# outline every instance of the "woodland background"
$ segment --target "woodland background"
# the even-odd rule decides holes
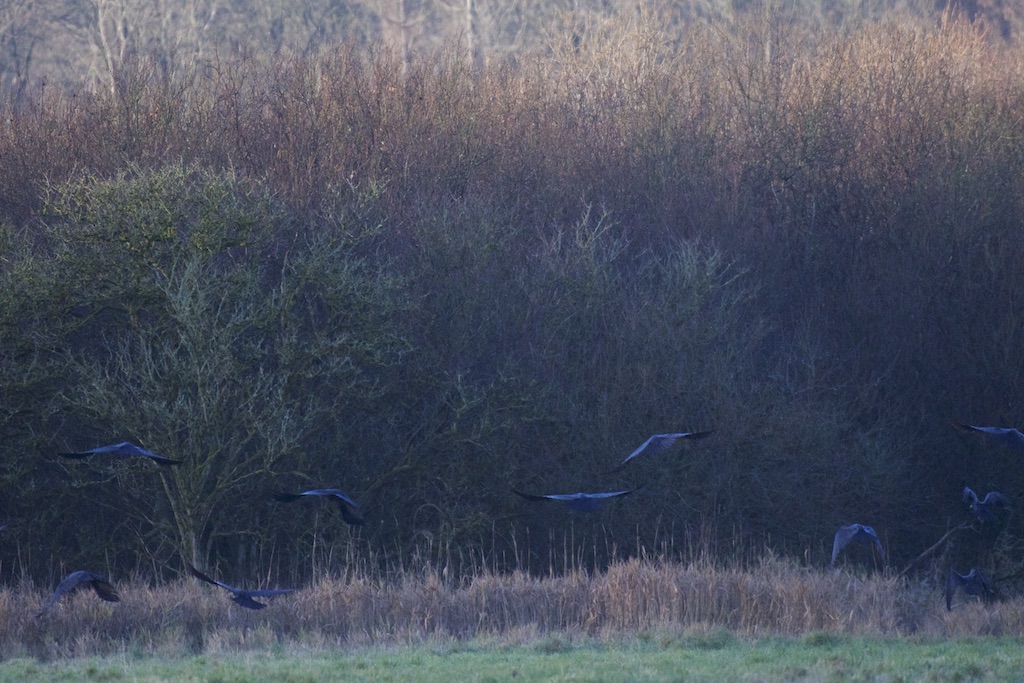
[[[671,3],[650,6],[527,4],[478,5],[295,3],[176,4],[15,2],[2,6],[0,168],[0,576],[50,581],[68,569],[88,568],[153,580],[177,575],[185,560],[224,567],[224,578],[269,576],[298,581],[355,566],[396,567],[424,560],[456,573],[511,568],[554,573],[632,555],[754,558],[762,548],[816,567],[827,563],[836,527],[855,521],[874,526],[885,540],[891,567],[924,572],[978,565],[1007,578],[1020,571],[1024,529],[1014,508],[994,528],[973,526],[959,495],[964,485],[1021,499],[1024,459],[953,431],[951,421],[1021,427],[1024,350],[1024,67],[1011,3],[979,3],[953,10],[909,3]],[[509,488],[539,493],[612,490],[645,486],[590,517],[520,500]],[[186,464],[168,471],[147,462],[73,462],[55,454],[128,439]],[[273,492],[340,487],[364,505],[366,526],[349,529],[331,505],[276,504]],[[715,435],[604,475],[653,432],[706,429]],[[919,562],[922,551],[967,522]]]

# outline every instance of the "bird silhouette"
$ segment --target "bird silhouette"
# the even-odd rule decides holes
[[[358,504],[345,493],[337,489],[315,489],[296,494],[286,493],[278,493],[273,496],[279,502],[291,502],[304,497],[324,497],[333,498],[337,501],[343,520],[350,525],[364,525],[364,519]]]
[[[854,523],[839,528],[835,535],[834,539],[831,563],[834,567],[838,554],[851,542],[867,542],[872,544],[873,551],[884,563],[885,555],[880,539],[874,529],[870,526]]]
[[[1017,450],[1024,450],[1024,434],[1015,428],[1011,428],[980,426],[971,425],[963,423],[954,422],[953,425],[958,431],[963,432],[971,431],[981,433],[988,442]]]
[[[169,466],[181,464],[181,460],[174,460],[154,453],[130,442],[123,442],[115,444],[102,446],[90,450],[74,452],[59,453],[62,457],[77,459],[82,459],[98,455],[111,455],[125,457],[143,457],[148,458],[160,465]]]
[[[996,491],[992,491],[986,494],[984,498],[980,499],[970,487],[963,488],[963,502],[968,504],[969,510],[982,524],[998,522],[998,518],[995,512],[996,508],[1003,506],[1009,507],[1011,502],[1006,496]]]
[[[104,576],[85,570],[80,570],[69,573],[64,579],[60,581],[50,599],[43,604],[36,616],[41,616],[56,604],[63,596],[74,592],[83,587],[91,587],[100,599],[110,602],[120,602],[120,597],[115,588],[108,582]]]
[[[670,448],[679,439],[702,439],[712,434],[714,430],[709,431],[656,434],[651,436],[620,463],[607,473],[615,473],[621,471],[633,459],[644,454],[654,454],[663,452]]]
[[[513,488],[514,493],[530,501],[537,501],[550,500],[564,503],[568,509],[578,512],[591,512],[601,509],[606,501],[611,498],[627,495],[638,490],[643,487],[637,487],[632,489],[612,492],[588,493],[554,494],[536,495],[522,492]]]
[[[257,601],[253,598],[269,598],[293,592],[297,589],[273,589],[249,590],[237,588],[209,577],[201,572],[192,565],[188,565],[190,572],[194,577],[211,584],[216,585],[232,593],[231,600],[242,607],[255,610],[264,609],[267,605]]]
[[[947,577],[945,594],[947,609],[951,611],[953,598],[957,589],[962,589],[965,594],[989,598],[994,594],[990,583],[986,576],[978,568],[973,568],[965,575],[957,572],[951,568]]]

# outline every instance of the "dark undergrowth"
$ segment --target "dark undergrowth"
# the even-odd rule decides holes
[[[699,24],[670,33],[655,21],[636,19],[592,28],[587,40],[476,72],[453,50],[419,58],[405,69],[392,55],[343,47],[308,57],[182,65],[169,75],[140,57],[111,91],[45,89],[0,107],[0,430],[3,440],[0,569],[11,586],[28,577],[48,586],[66,568],[90,568],[164,584],[189,562],[229,568],[237,580],[274,576],[314,585],[333,547],[407,563],[426,544],[454,557],[522,557],[530,574],[566,573],[543,586],[609,581],[629,557],[666,556],[654,575],[690,576],[671,539],[701,534],[724,562],[754,544],[821,567],[837,527],[856,521],[876,527],[894,565],[1019,575],[1023,532],[1013,505],[992,525],[946,533],[971,519],[959,496],[964,485],[1019,498],[1024,460],[950,427],[950,421],[1019,426],[1024,366],[1024,59],[949,15],[933,28],[887,23],[812,34],[750,19],[723,30]],[[160,470],[150,462],[68,462],[55,454],[128,439],[185,464]],[[512,495],[640,488],[585,519]],[[275,503],[274,492],[340,487],[363,506],[366,524],[350,530],[329,505]],[[715,434],[605,474],[652,433],[707,429]],[[526,621],[589,628],[590,597],[578,609]],[[499,562],[472,582],[532,582]],[[335,638],[390,629],[372,618],[362,626],[322,632]],[[439,596],[467,601],[473,587],[440,583]],[[477,629],[464,615],[442,630]]]

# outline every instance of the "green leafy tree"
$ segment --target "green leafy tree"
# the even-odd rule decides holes
[[[44,291],[51,300],[60,297],[66,314],[46,331],[51,347],[65,346],[59,360],[66,378],[53,403],[65,422],[57,443],[79,446],[87,433],[96,442],[131,439],[160,454],[185,461],[182,466],[159,472],[159,489],[144,468],[116,467],[118,496],[147,547],[159,554],[170,546],[190,562],[201,563],[218,547],[229,551],[262,537],[264,501],[270,475],[281,462],[300,469],[319,466],[308,446],[332,419],[381,396],[374,377],[400,347],[386,327],[393,286],[352,255],[358,231],[325,229],[315,236],[296,229],[261,187],[230,176],[174,167],[107,180],[89,178],[54,188],[47,207],[50,260],[39,258],[37,279],[51,279]]]

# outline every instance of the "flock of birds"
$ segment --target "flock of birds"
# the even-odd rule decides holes
[[[100,599],[110,602],[120,602],[120,596],[112,584],[102,575],[84,570],[78,570],[72,572],[59,582],[53,594],[42,606],[37,614],[40,618],[65,596],[81,589],[93,589]],[[120,442],[83,451],[58,453],[65,458],[82,459],[103,455],[127,458],[144,458],[166,467],[181,465],[182,461],[165,457],[130,442]],[[278,492],[274,497],[277,501],[287,503],[307,497],[318,497],[336,500],[343,520],[350,525],[361,525],[365,522],[359,504],[339,489],[314,489],[295,494]],[[266,607],[266,603],[259,602],[255,598],[265,599],[293,592],[298,589],[264,589],[250,590],[235,587],[207,576],[192,565],[188,565],[189,571],[195,578],[227,590],[236,604],[249,609],[258,610]]]
[[[953,600],[958,589],[969,595],[991,598],[994,594],[991,582],[979,568],[973,567],[964,575],[952,568],[948,571],[945,587],[946,610],[952,610]],[[962,498],[969,511],[982,525],[999,523],[997,510],[1010,507],[1011,499],[997,491],[990,491],[982,499],[969,487],[964,486]],[[841,527],[835,535],[831,563],[833,567],[840,552],[851,542],[870,543],[874,556],[884,562],[885,556],[880,538],[872,527],[856,523]],[[953,423],[954,428],[963,433],[979,433],[992,444],[1024,451],[1024,433],[1014,428],[978,426],[961,423]]]
[[[72,572],[60,581],[51,597],[42,606],[37,616],[42,616],[65,596],[81,589],[92,589],[103,601],[120,602],[120,595],[104,576],[83,569]],[[529,494],[513,488],[513,493],[529,501],[556,501],[577,512],[592,512],[601,508],[608,500],[628,495],[644,487],[637,487],[618,491],[545,494]],[[343,520],[350,525],[363,525],[364,519],[359,504],[338,488],[310,489],[299,493],[278,493],[273,497],[279,502],[288,503],[305,498],[333,499],[337,503]],[[847,544],[856,542],[869,544],[877,560],[884,563],[885,553],[880,537],[871,526],[855,523],[839,527],[834,537],[831,561],[832,567]],[[947,610],[951,610],[953,598],[958,589],[969,595],[988,597],[993,594],[991,583],[981,570],[973,566],[965,575],[951,568],[947,576],[945,592]],[[130,442],[122,442],[83,451],[60,453],[65,458],[82,459],[103,455],[144,458],[166,467],[181,465],[182,461],[164,457]],[[293,592],[295,588],[247,590],[235,587],[207,576],[192,565],[188,565],[189,572],[199,580],[223,588],[231,594],[231,600],[242,607],[258,611],[267,605],[255,598],[267,599]],[[654,434],[607,473],[617,473],[638,457],[665,452],[678,441],[702,439],[712,434],[714,430],[703,431]],[[969,511],[982,525],[998,521],[996,509],[1010,506],[1010,499],[995,490],[980,498],[968,486],[963,489],[963,500]],[[954,427],[963,432],[978,432],[995,444],[1024,451],[1024,434],[1013,428],[989,427],[954,423]]]

